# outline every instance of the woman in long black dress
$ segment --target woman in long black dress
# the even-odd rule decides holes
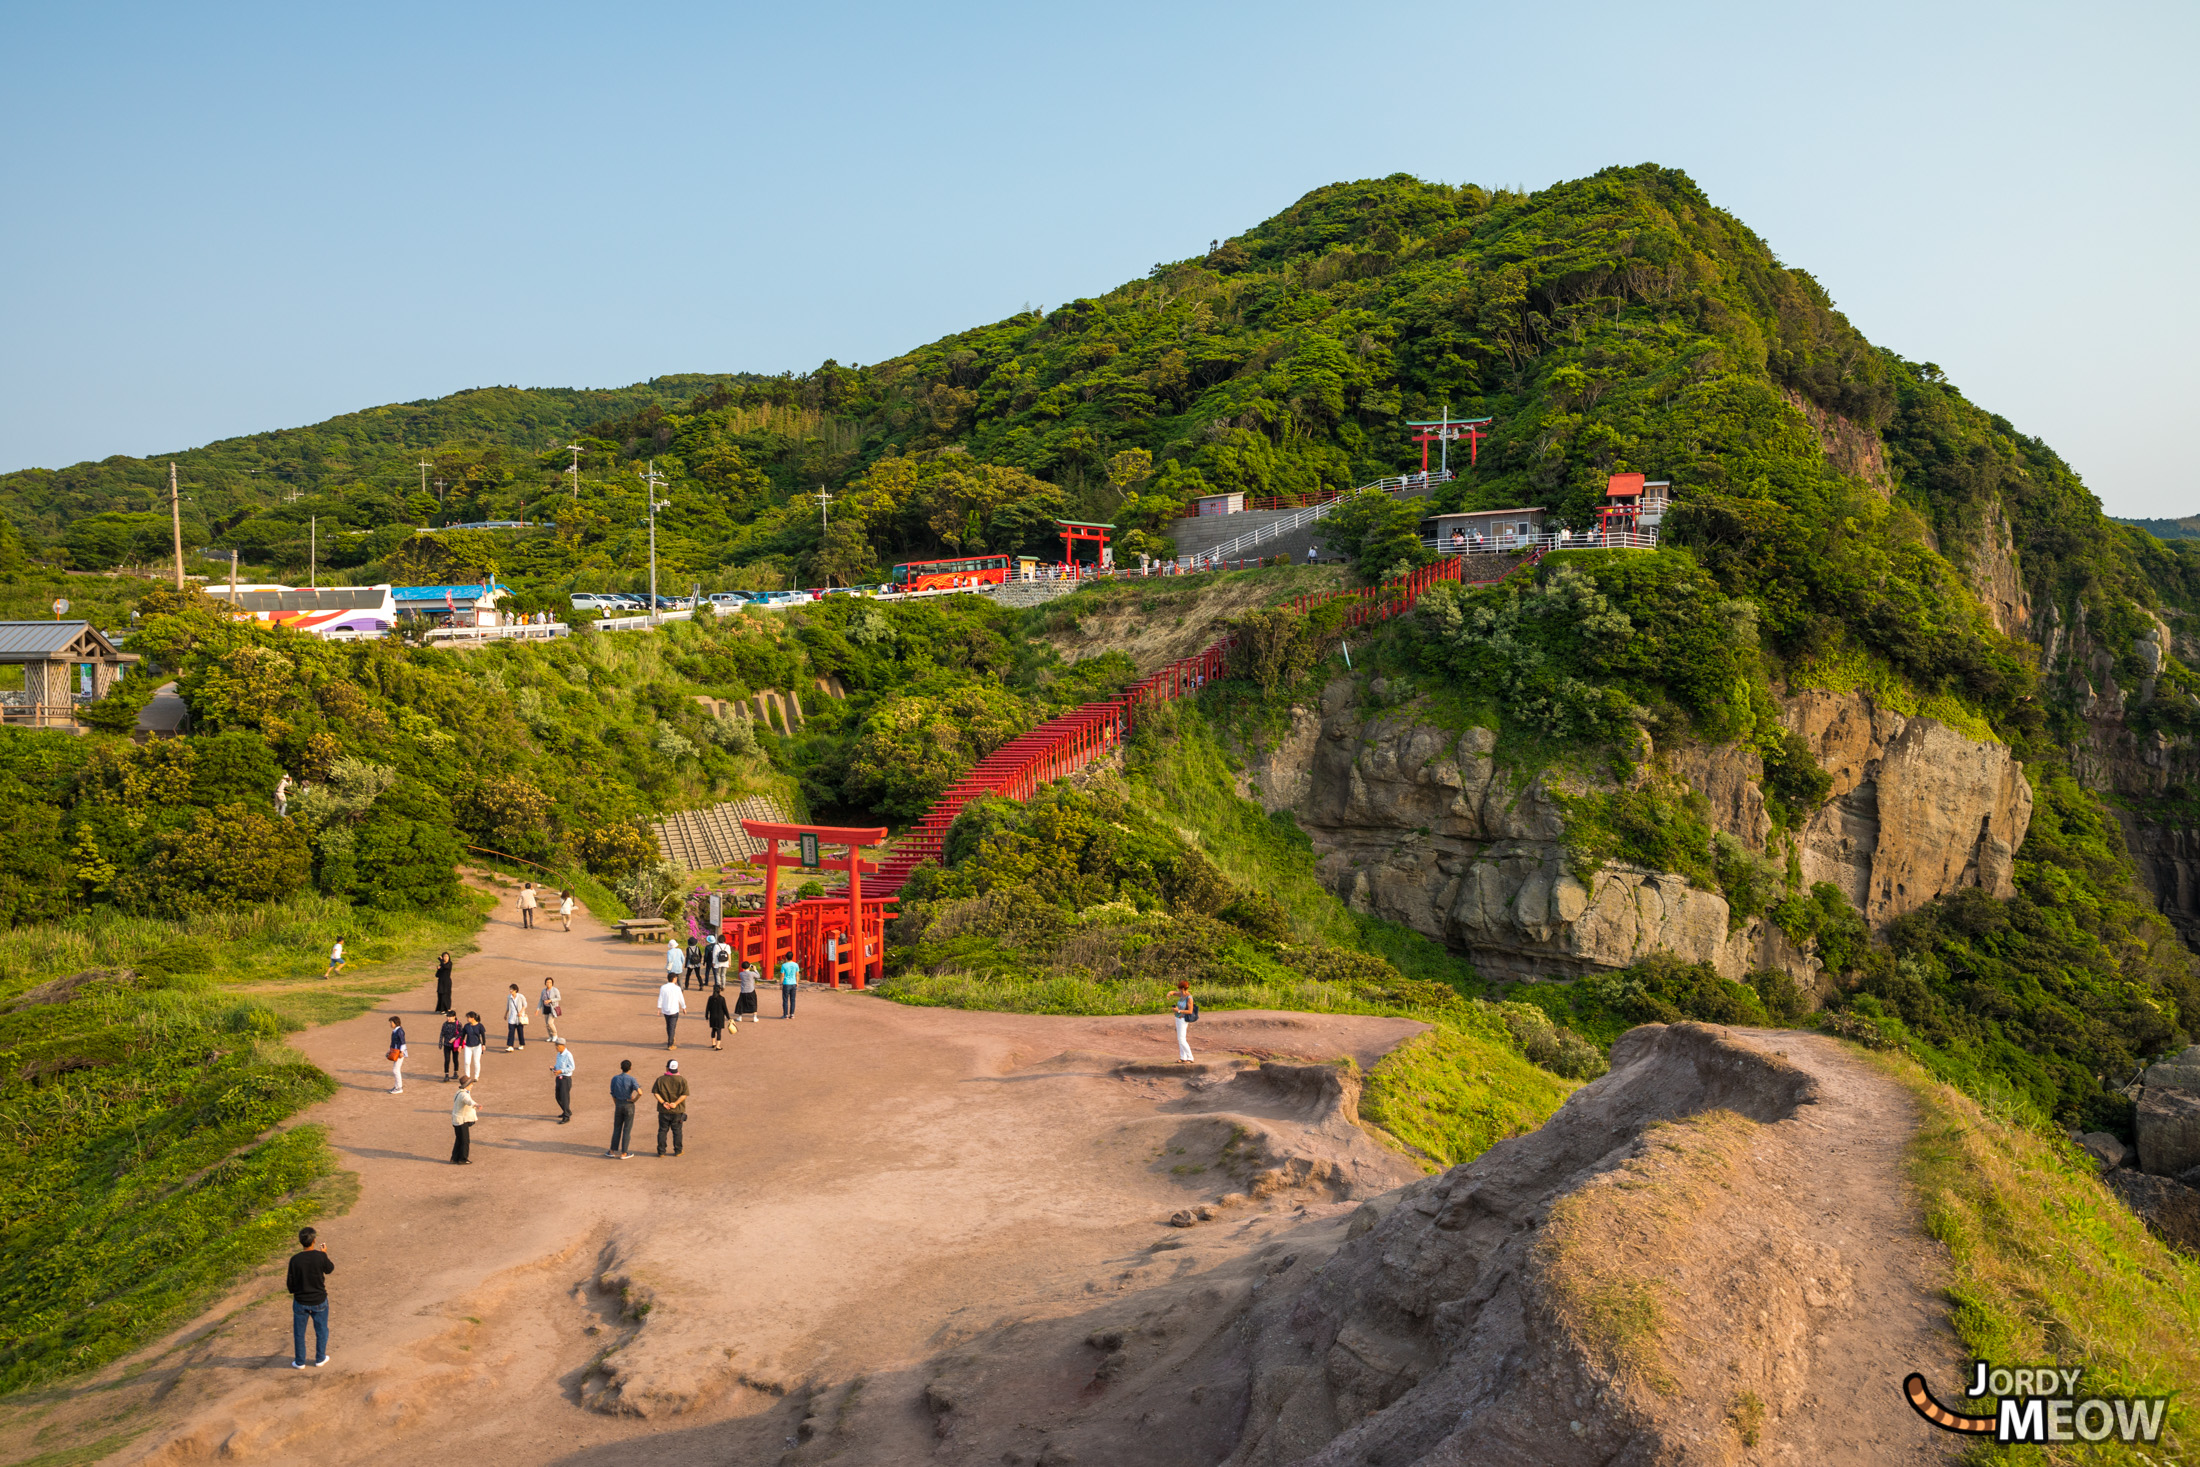
[[[436,973],[437,991],[435,1012],[455,1016],[455,1010],[452,1000],[452,985],[453,961],[450,952],[444,951],[440,957]]]
[[[705,1016],[711,1031],[711,1047],[715,1050],[721,1049],[724,1031],[730,1020],[730,1012],[723,986],[712,988],[705,1006]]]

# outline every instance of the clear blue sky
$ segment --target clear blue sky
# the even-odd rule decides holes
[[[1538,186],[1621,162],[1681,167],[1793,264],[1812,270],[1871,339],[1942,366],[1969,395],[2061,449],[2115,514],[2200,513],[2185,437],[2195,395],[2196,104],[2200,9],[2187,4],[1529,5],[636,5],[35,5],[1,9],[0,470],[162,450],[484,384],[610,386],[676,371],[784,370],[883,358],[961,327],[1099,291],[1253,224],[1324,182],[1403,171],[1452,182]]]

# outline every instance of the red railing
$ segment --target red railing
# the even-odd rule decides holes
[[[865,878],[865,895],[898,892],[917,864],[943,862],[945,836],[967,803],[986,794],[1025,800],[1042,785],[1070,773],[1117,747],[1133,726],[1139,709],[1191,694],[1223,675],[1235,636],[1227,636],[1200,651],[1170,663],[1111,700],[1085,704],[1022,735],[989,754],[938,798],[916,825],[895,840],[877,875]],[[1302,612],[1339,599],[1352,602],[1340,629],[1351,630],[1408,612],[1432,585],[1461,581],[1461,560],[1448,557],[1379,586],[1305,594],[1284,604]],[[1496,578],[1466,584],[1491,586],[1541,559],[1539,549]]]

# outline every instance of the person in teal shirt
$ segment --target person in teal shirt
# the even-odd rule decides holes
[[[791,1019],[795,1015],[797,986],[800,976],[800,967],[791,957],[780,964],[778,971],[782,995],[782,1019]]]

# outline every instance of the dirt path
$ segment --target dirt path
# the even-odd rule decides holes
[[[1936,1382],[1961,1380],[1963,1357],[1948,1323],[1946,1249],[1923,1233],[1913,1196],[1903,1177],[1903,1157],[1920,1119],[1914,1104],[1898,1085],[1835,1040],[1803,1032],[1735,1029],[1734,1036],[1781,1055],[1819,1080],[1822,1100],[1769,1130],[1763,1178],[1808,1218],[1811,1240],[1833,1251],[1852,1271],[1848,1306],[1833,1312],[1815,1338],[1809,1393],[1781,1425],[1781,1460],[1832,1467],[1946,1463],[1954,1438],[1924,1426],[1901,1396],[1901,1379],[1915,1368]]]
[[[1218,1194],[1215,1121],[1180,1112],[1181,1078],[1119,1074],[1119,1060],[1173,1061],[1174,1042],[1161,1019],[1063,1019],[904,1008],[876,997],[805,989],[792,1022],[768,993],[762,1018],[712,1052],[695,993],[677,1056],[693,1087],[686,1155],[657,1160],[650,1107],[642,1106],[635,1160],[608,1160],[609,1080],[626,1057],[646,1086],[664,1067],[663,1028],[653,1008],[662,949],[624,945],[592,920],[522,932],[508,900],[457,968],[455,1000],[491,1021],[471,1167],[450,1166],[449,1086],[439,1081],[432,982],[296,1041],[343,1089],[300,1119],[320,1123],[362,1186],[358,1206],[322,1228],[333,1260],[331,1365],[293,1372],[279,1265],[250,1280],[187,1329],[70,1389],[24,1401],[0,1430],[0,1453],[12,1459],[120,1430],[136,1434],[115,1461],[304,1460],[338,1465],[414,1454],[508,1464],[551,1462],[595,1448],[623,1463],[725,1461],[726,1434],[693,1428],[738,1420],[759,1443],[814,1385],[903,1367],[965,1333],[1069,1311],[1138,1275],[1120,1262],[1163,1237],[1170,1212]],[[1371,1063],[1420,1026],[1403,1021],[1288,1014],[1211,1014],[1199,1027],[1201,1051]],[[578,1067],[572,1125],[557,1124],[547,1042],[501,1053],[503,996],[514,982],[531,1000],[546,973],[561,987]],[[399,1096],[381,1056],[390,1012],[404,1016],[414,1056]],[[1307,1213],[1278,1205],[1274,1226]]]

